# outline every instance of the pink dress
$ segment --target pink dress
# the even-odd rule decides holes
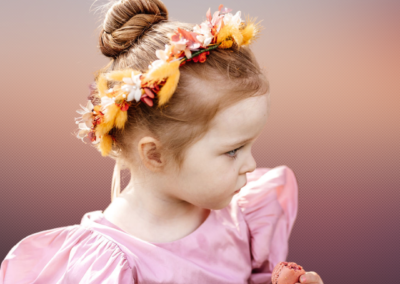
[[[212,210],[208,218],[192,233],[178,240],[166,243],[150,243],[128,234],[104,218],[102,210],[85,213],[80,224],[56,228],[31,234],[20,241],[11,249],[1,264],[0,273],[0,284],[53,284],[104,283],[108,284],[123,283],[235,283],[271,283],[271,271],[278,262],[286,260],[288,252],[288,240],[296,217],[298,204],[298,190],[296,178],[292,170],[285,165],[272,168],[258,168],[247,176],[248,183],[240,192],[234,196],[229,206],[220,210]]]

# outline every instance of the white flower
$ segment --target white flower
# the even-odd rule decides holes
[[[171,46],[167,44],[165,45],[165,50],[158,50],[156,51],[156,55],[159,59],[160,60],[165,61],[163,62],[167,61],[170,51]]]
[[[161,65],[165,63],[165,61],[161,60],[156,60],[152,62],[151,65],[148,66],[149,70],[153,70],[152,69],[154,70],[161,66]]]
[[[84,123],[79,123],[79,129],[80,129],[76,137],[80,139],[85,143],[83,139],[83,138],[87,136],[87,135],[91,130],[91,128],[87,127],[88,126]]]
[[[156,55],[158,59],[154,61],[148,66],[149,70],[155,70],[166,62],[171,51],[171,46],[167,44],[166,44],[164,50],[156,50]]]
[[[174,51],[176,55],[182,51],[184,51],[186,57],[189,59],[191,58],[191,51],[189,47],[188,48],[186,44],[179,43],[175,43],[174,46]],[[188,41],[184,39],[180,41],[183,42],[188,42]]]
[[[82,114],[82,115],[88,112],[92,112],[93,108],[93,104],[92,104],[91,100],[88,100],[86,107],[82,107],[84,106],[80,105],[83,109],[84,110],[77,110],[77,113]]]
[[[238,11],[234,16],[231,14],[230,13],[226,14],[225,15],[223,20],[225,25],[232,25],[236,27],[236,28],[240,28],[239,27],[242,22],[244,22],[241,18],[241,11]]]
[[[142,94],[141,83],[141,82],[140,78],[142,74],[135,75],[133,71],[132,70],[131,77],[127,77],[123,78],[123,82],[126,84],[121,87],[121,89],[126,92],[129,93],[127,97],[127,101],[131,101],[134,99],[138,102],[139,102]]]
[[[193,30],[195,33],[200,34],[195,38],[201,42],[203,47],[207,47],[211,42],[214,36],[212,35],[211,31],[211,27],[207,22],[203,22],[200,26],[198,25],[195,26]]]
[[[85,123],[79,123],[79,129],[80,129],[76,137],[80,139],[86,144],[86,143],[83,139],[88,136],[89,133],[89,137],[91,140],[90,136],[95,134],[94,133],[93,131],[91,135],[90,133],[92,130],[91,128],[87,127]],[[92,144],[97,144],[99,143],[101,139],[97,136],[94,137],[96,138],[93,142],[92,140]]]
[[[76,124],[83,123],[88,127],[91,127],[93,122],[93,105],[91,101],[89,99],[85,108],[81,104],[82,109],[75,111],[83,116],[79,117],[80,118],[75,118],[76,122]]]
[[[193,56],[192,55],[191,51],[187,48],[183,51],[185,52],[185,56],[189,59]]]
[[[115,103],[115,97],[111,98],[107,96],[103,96],[102,98],[101,96],[101,110],[105,115],[107,112],[107,107],[112,104]]]

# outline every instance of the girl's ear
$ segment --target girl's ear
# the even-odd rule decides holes
[[[154,171],[159,171],[163,169],[165,165],[165,160],[163,156],[162,158],[161,151],[161,143],[156,139],[147,135],[146,137],[141,138],[138,144],[138,151],[142,162],[149,170]]]

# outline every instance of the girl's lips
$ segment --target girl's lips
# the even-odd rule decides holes
[[[241,188],[242,188],[247,184],[247,180],[244,185],[233,193],[237,193],[240,192]]]

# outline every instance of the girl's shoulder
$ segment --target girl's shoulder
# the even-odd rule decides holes
[[[232,201],[241,213],[247,225],[250,238],[250,243],[253,273],[251,276],[253,281],[267,281],[271,276],[273,269],[278,262],[286,260],[288,252],[288,241],[296,218],[298,207],[298,186],[294,171],[285,165],[281,165],[273,168],[258,168],[254,171],[247,174],[247,183],[235,197]]]
[[[1,264],[0,271],[0,284],[17,283],[134,283],[131,265],[122,249],[113,241],[109,239],[104,235],[92,230],[90,230],[81,224],[55,228],[38,232],[30,235],[19,241],[9,252]]]
[[[298,187],[295,175],[292,169],[285,165],[281,165],[273,168],[257,168],[252,172],[247,174],[247,183],[241,190],[233,201],[237,203],[241,210],[248,219],[253,219],[260,213],[264,216],[265,210],[284,213],[287,221],[291,224],[293,224],[297,213],[298,201]],[[272,206],[274,203],[276,206]]]

